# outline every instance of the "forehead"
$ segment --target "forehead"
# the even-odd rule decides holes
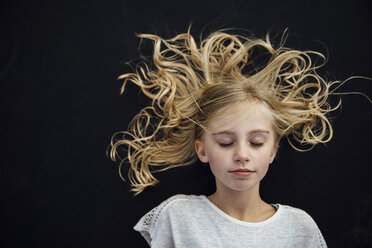
[[[226,107],[218,111],[212,118],[208,126],[208,131],[212,133],[217,133],[232,130],[238,128],[244,128],[247,132],[257,130],[265,130],[271,132],[273,131],[273,115],[267,107],[261,103],[249,101],[244,101]]]

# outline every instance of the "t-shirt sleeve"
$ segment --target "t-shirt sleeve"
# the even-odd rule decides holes
[[[162,247],[174,247],[173,242],[171,223],[169,218],[169,214],[167,212],[167,207],[174,198],[173,196],[167,200],[161,203],[161,204],[150,211],[141,218],[133,228],[141,234],[152,248]]]
[[[157,213],[157,208],[154,208],[142,217],[133,228],[141,234],[145,239],[150,246],[151,244],[151,239],[152,241],[151,235],[153,231],[154,228],[153,227],[156,222],[155,221],[154,215]]]
[[[303,210],[304,215],[302,218],[308,227],[308,229],[311,235],[311,240],[307,246],[305,247],[318,248],[327,248],[327,245],[323,236],[318,226],[314,220],[309,214],[304,211]]]
[[[327,248],[327,245],[323,236],[320,230],[314,220],[314,230],[313,243],[315,245],[311,247]]]
[[[290,247],[318,248],[326,248],[327,245],[323,236],[318,226],[312,217],[308,213],[303,210],[296,208],[288,206],[284,206],[286,213],[279,224],[281,224],[281,227],[286,226],[290,235],[294,238],[290,239],[290,241],[292,246],[287,246]]]

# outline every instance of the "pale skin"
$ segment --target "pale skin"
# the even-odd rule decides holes
[[[204,134],[202,140],[195,141],[195,150],[200,160],[205,163],[209,163],[211,170],[215,177],[216,181],[216,192],[207,198],[224,212],[229,215],[242,221],[251,222],[261,222],[271,217],[276,211],[276,209],[262,200],[259,193],[260,182],[267,172],[270,164],[272,163],[275,157],[278,145],[275,139],[274,132],[272,125],[272,115],[268,109],[261,104],[247,101],[229,106],[218,114],[218,117],[209,124],[208,129]]]

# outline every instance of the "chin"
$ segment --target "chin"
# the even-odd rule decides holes
[[[240,192],[243,192],[252,190],[255,186],[256,185],[232,185],[234,186],[230,187],[232,190]]]

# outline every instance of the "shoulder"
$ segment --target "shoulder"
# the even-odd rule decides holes
[[[327,247],[323,236],[318,226],[312,217],[305,211],[301,209],[286,205],[276,204],[279,205],[281,210],[280,221],[281,228],[284,228],[287,232],[291,232],[294,234],[304,236],[308,236],[311,241],[314,245],[314,247]]]
[[[201,195],[191,195],[177,194],[167,199],[154,208],[143,216],[137,223],[134,227],[134,229],[142,234],[146,240],[150,243],[154,236],[156,232],[165,231],[170,228],[170,223],[180,218],[184,218],[191,213],[195,211],[199,206],[205,196]]]
[[[305,227],[314,227],[314,224],[316,227],[316,224],[312,217],[305,211],[299,208],[294,207],[287,205],[280,205],[283,217],[291,222],[293,223],[291,224],[296,224]]]
[[[287,205],[278,204],[276,204],[280,206],[280,218],[291,226],[298,228],[312,229],[315,227],[317,227],[315,222],[314,220],[306,211],[299,208]]]
[[[203,200],[204,196],[202,195],[192,195],[178,194],[169,198],[150,211],[150,212],[154,212],[155,215],[160,215],[163,213],[167,212],[168,213],[173,211],[171,210],[177,210],[177,212],[187,211],[191,208],[197,207]]]
[[[159,206],[159,207],[161,206],[165,207],[173,204],[186,203],[198,202],[199,201],[205,196],[201,195],[192,195],[178,194],[168,198],[168,199],[162,202]]]
[[[156,223],[160,215],[172,209],[177,208],[178,210],[182,210],[178,207],[182,205],[182,209],[188,207],[193,204],[200,202],[203,197],[203,196],[192,195],[178,194],[177,194],[165,200],[142,217],[142,219],[145,223],[143,224],[152,224],[152,225]]]

